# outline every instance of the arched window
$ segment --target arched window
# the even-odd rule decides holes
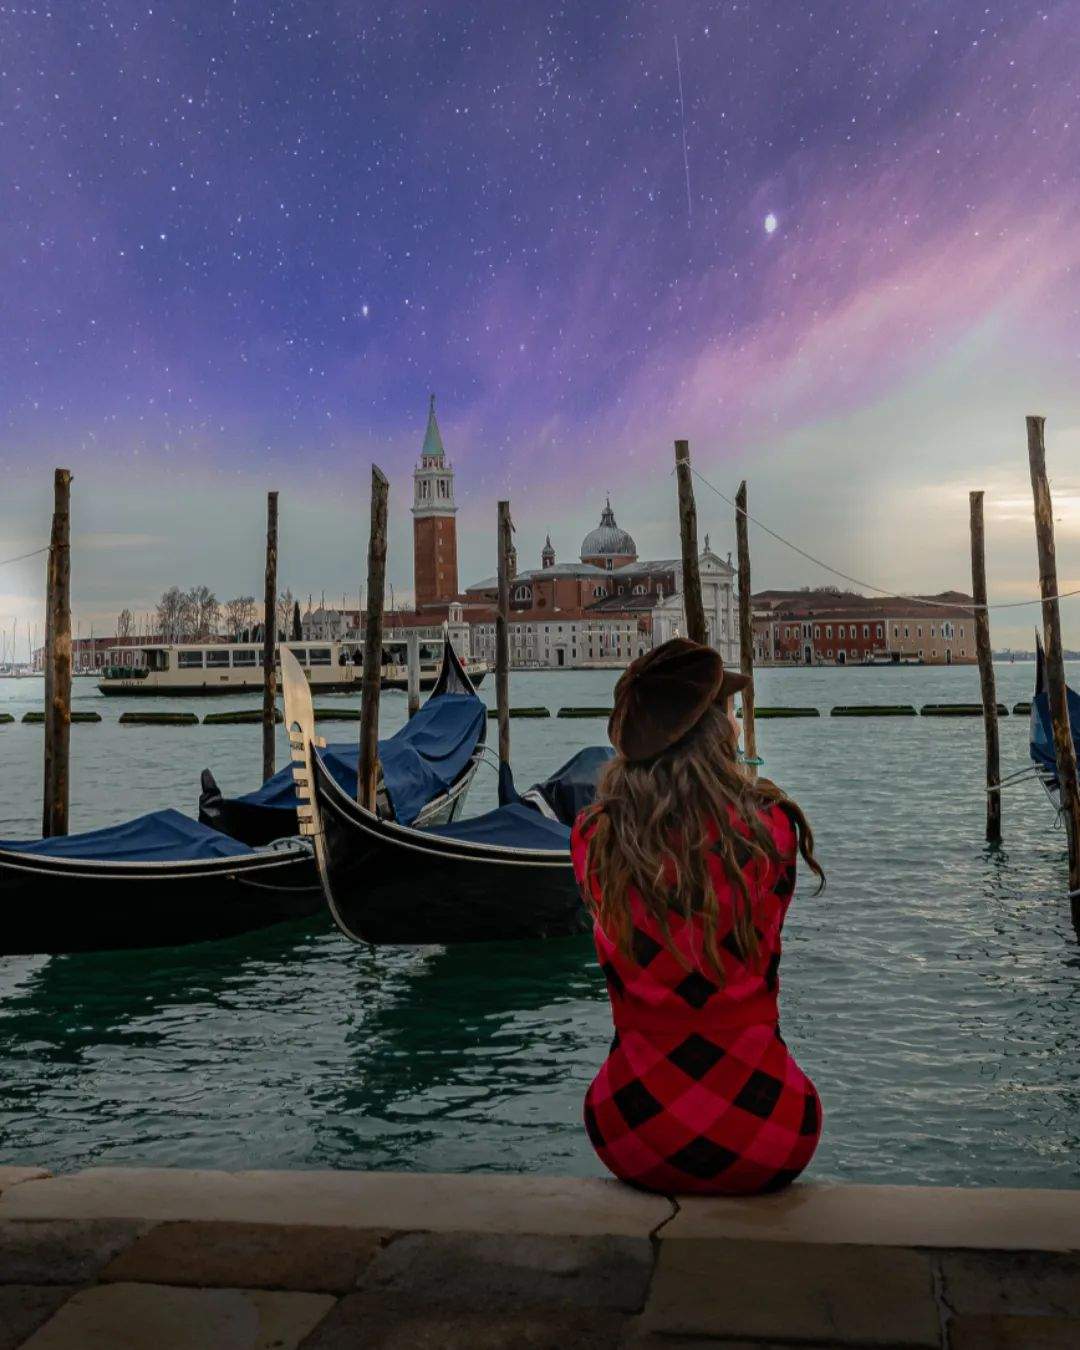
[[[593,589],[593,594],[594,598],[602,598],[606,593],[606,589],[601,586],[595,586]]]
[[[515,588],[514,595],[514,599],[520,601],[528,601],[530,594],[530,588],[526,585],[521,585]]]
[[[645,585],[641,584],[638,584],[633,587],[633,595],[645,595],[647,592]]]

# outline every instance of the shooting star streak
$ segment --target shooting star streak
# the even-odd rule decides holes
[[[674,40],[679,96],[682,142],[687,196],[688,218],[688,228],[692,227],[692,204],[686,131],[683,89],[679,48],[677,36],[675,35]]]

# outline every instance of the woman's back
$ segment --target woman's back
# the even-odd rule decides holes
[[[729,698],[745,681],[725,673],[717,652],[677,638],[634,662],[619,682],[609,733],[618,753],[602,776],[596,804],[577,819],[571,853],[584,900],[592,912],[598,959],[607,984],[615,1032],[609,1055],[587,1092],[584,1115],[588,1135],[601,1160],[616,1176],[641,1187],[671,1193],[744,1194],[778,1189],[793,1180],[810,1161],[821,1133],[821,1108],[816,1090],[790,1054],[779,1030],[778,1000],[782,926],[794,891],[798,852],[821,877],[811,832],[800,810],[773,783],[752,779],[738,763],[737,736]]]
[[[669,1193],[747,1193],[779,1188],[792,1180],[808,1164],[820,1136],[821,1110],[816,1090],[791,1057],[779,1033],[777,1004],[782,926],[795,882],[795,833],[781,807],[773,805],[765,819],[782,857],[778,862],[751,861],[745,869],[758,945],[756,952],[743,956],[733,939],[733,895],[714,858],[707,861],[718,887],[720,980],[703,955],[702,915],[669,917],[667,935],[637,893],[631,893],[632,934],[630,955],[597,923],[593,926],[597,953],[611,1001],[615,1035],[609,1056],[587,1092],[585,1126],[599,1157],[614,1174],[637,1185]],[[571,850],[579,880],[584,877],[589,827],[575,829]]]

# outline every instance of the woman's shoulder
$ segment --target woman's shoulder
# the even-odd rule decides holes
[[[769,833],[781,857],[793,856],[796,851],[797,841],[795,826],[784,799],[777,800],[771,797],[762,801],[757,808],[758,817]],[[729,809],[732,826],[741,834],[747,837],[750,833],[749,826],[732,805]]]
[[[761,810],[763,820],[781,856],[785,858],[794,856],[797,850],[797,832],[785,798],[766,803]]]

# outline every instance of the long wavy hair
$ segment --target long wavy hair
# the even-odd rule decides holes
[[[663,933],[667,946],[686,965],[685,958],[672,943],[669,921],[672,912],[688,920],[694,914],[701,914],[703,946],[698,962],[723,984],[723,972],[718,950],[719,902],[706,861],[710,849],[719,860],[733,896],[733,939],[744,961],[759,951],[745,869],[755,860],[780,861],[780,855],[760,812],[778,803],[793,822],[801,855],[824,888],[825,874],[814,854],[813,833],[801,809],[770,780],[752,777],[738,761],[737,733],[722,708],[714,704],[683,740],[650,761],[634,762],[617,755],[601,774],[596,801],[588,810],[585,823],[588,839],[583,895],[602,927],[627,956],[632,956],[631,887],[636,890]],[[736,829],[732,817],[746,825],[747,835]]]

